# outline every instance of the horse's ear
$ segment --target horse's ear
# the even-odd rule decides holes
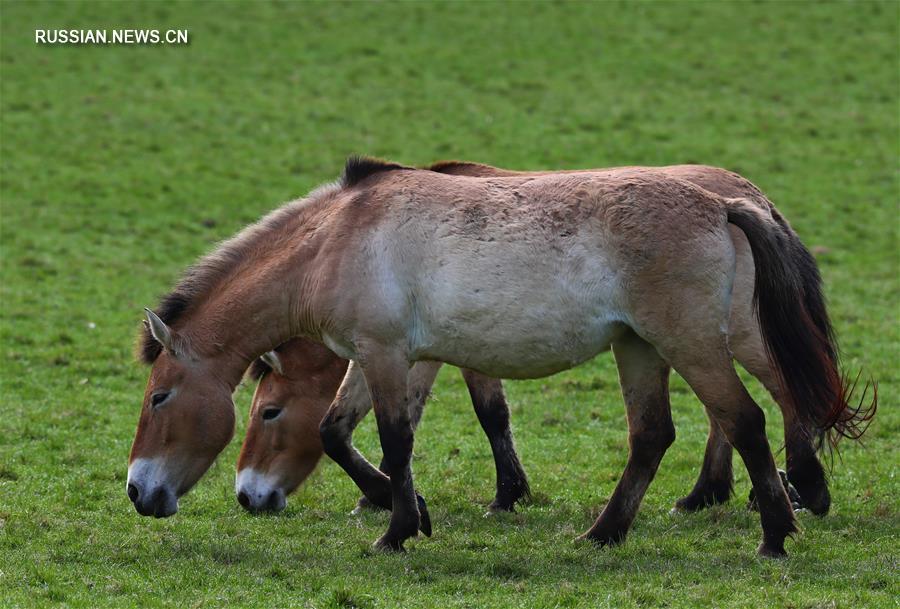
[[[285,376],[280,358],[274,350],[273,351],[269,351],[260,356],[260,359],[281,376]]]
[[[174,333],[157,314],[148,308],[144,308],[147,318],[146,322],[149,328],[150,332],[154,339],[158,342],[167,350],[174,354]]]

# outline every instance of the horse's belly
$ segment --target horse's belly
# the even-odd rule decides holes
[[[499,225],[497,234],[484,235],[478,240],[440,234],[405,253],[402,261],[388,260],[379,268],[380,297],[405,329],[413,359],[442,361],[502,378],[538,378],[570,368],[606,349],[625,319],[617,268],[604,250],[602,240],[586,221],[580,233],[556,238],[539,225]],[[397,286],[393,291],[386,289],[388,284]]]
[[[571,368],[606,350],[623,326],[617,317],[608,311],[574,311],[563,309],[521,307],[507,312],[470,310],[460,317],[450,317],[429,327],[422,335],[427,339],[415,355],[417,359],[433,359],[472,369],[494,377],[516,379],[543,377]]]

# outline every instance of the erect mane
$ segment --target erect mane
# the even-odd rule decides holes
[[[247,376],[253,380],[258,381],[266,374],[272,370],[270,366],[260,358],[256,358],[251,364],[247,371]]]
[[[354,155],[348,158],[340,182],[341,186],[346,187],[351,187],[356,185],[367,178],[373,175],[384,172],[398,170],[414,170],[415,168],[402,165],[392,162],[365,156]]]
[[[424,169],[439,173],[452,174],[460,170],[465,170],[469,168],[476,169],[489,166],[479,163],[466,161],[452,160],[443,160],[434,163]]]
[[[514,176],[523,173],[518,171],[503,169],[480,163],[475,162],[452,160],[447,160],[434,163],[426,168],[427,170],[444,174],[477,177]]]
[[[298,212],[310,204],[338,191],[340,186],[329,185],[318,188],[306,198],[291,202],[271,212],[255,223],[243,229],[235,236],[221,243],[212,251],[186,270],[172,292],[162,298],[154,312],[168,325],[175,324],[195,305],[214,291],[230,274],[251,257],[253,251],[270,239],[272,233],[296,218]],[[162,346],[152,336],[145,323],[139,336],[138,357],[144,364],[152,364],[162,351]]]

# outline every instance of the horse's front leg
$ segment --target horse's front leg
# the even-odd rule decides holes
[[[417,428],[423,414],[425,404],[430,394],[434,382],[442,363],[425,361],[416,363],[410,370],[408,376],[408,393],[410,401],[410,409],[413,428]],[[378,509],[382,506],[375,505],[364,495],[359,500],[356,507],[353,511],[354,515],[365,509]],[[383,456],[378,469],[387,475],[387,465]],[[371,403],[368,394],[366,394],[367,404]]]
[[[669,366],[662,359],[652,345],[631,332],[612,344],[619,371],[621,387],[627,411],[630,452],[625,470],[610,500],[593,526],[581,537],[602,545],[613,544],[624,540],[646,491],[656,472],[665,452],[675,439],[675,431],[671,416],[668,389]]]
[[[510,415],[500,379],[486,376],[468,369],[460,370],[468,387],[476,414],[491,446],[496,468],[496,495],[489,507],[490,512],[501,511],[513,511],[515,503],[530,494],[529,484],[523,467],[516,452],[510,425]]]
[[[408,359],[399,350],[379,349],[361,350],[359,361],[365,375],[374,407],[385,464],[390,478],[392,513],[388,529],[375,543],[376,548],[391,551],[403,551],[403,544],[406,539],[416,536],[420,526],[425,533],[430,534],[430,525],[426,520],[427,512],[420,513],[410,465],[413,446],[413,425],[409,404],[407,373],[409,369]]]
[[[691,492],[676,502],[676,509],[692,512],[712,505],[724,503],[730,498],[732,492],[733,480],[732,459],[733,449],[724,433],[718,424],[710,416],[710,429],[702,466],[700,474]]]
[[[354,512],[361,507],[373,506],[387,510],[392,510],[391,484],[387,471],[387,466],[383,458],[381,468],[377,469],[352,445],[352,434],[361,419],[368,413],[372,406],[372,400],[362,368],[355,362],[351,361],[334,401],[320,424],[320,433],[325,453],[343,468],[364,494],[365,502],[361,500]],[[431,535],[431,524],[424,499],[417,495],[417,500],[421,515],[421,530],[427,535]],[[433,369],[432,380],[439,367],[439,364]]]

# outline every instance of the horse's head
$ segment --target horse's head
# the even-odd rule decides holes
[[[221,380],[214,364],[201,358],[193,357],[187,344],[154,313],[147,310],[147,322],[151,335],[163,348],[152,364],[136,434],[130,455],[126,492],[139,513],[146,516],[167,517],[177,512],[179,497],[184,494],[199,480],[233,436],[235,420],[231,386]]]
[[[319,432],[319,424],[334,397],[347,364],[324,347],[302,339],[294,339],[275,351],[264,354],[250,372],[260,379],[253,399],[247,431],[237,465],[236,492],[239,504],[250,512],[284,510],[286,497],[302,484],[315,467],[323,453]]]

